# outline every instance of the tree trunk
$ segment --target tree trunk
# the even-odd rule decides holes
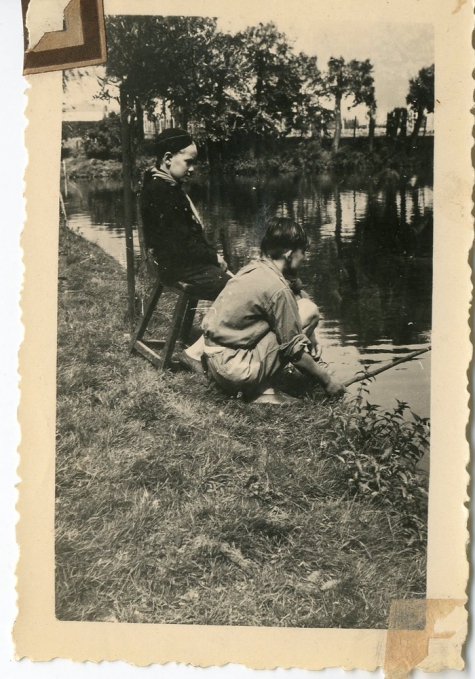
[[[369,116],[368,136],[369,142],[369,151],[373,151],[374,146],[375,128],[376,124],[374,116],[370,113]]]
[[[184,130],[188,130],[189,120],[189,116],[188,111],[186,107],[182,107],[181,111],[182,113],[182,126]]]
[[[399,108],[399,133],[398,135],[399,139],[405,140],[407,136],[407,108]]]
[[[332,152],[335,153],[338,151],[340,142],[342,122],[341,117],[341,95],[337,95],[335,99],[335,107],[334,111],[335,119],[335,129],[333,142],[332,147]]]
[[[254,160],[254,159],[258,158],[258,149],[257,134],[253,131],[251,131],[248,136],[248,147],[249,157]]]
[[[204,145],[205,153],[205,158],[207,163],[210,168],[212,164],[212,154],[210,151],[210,143],[211,143],[209,138],[207,135],[206,140]]]
[[[419,133],[424,117],[424,108],[418,108],[416,121],[412,132],[410,137],[409,144],[409,154],[411,150],[417,147],[417,141]]]
[[[131,328],[133,328],[135,317],[135,286],[134,263],[133,230],[132,205],[132,167],[129,120],[128,97],[123,84],[120,89],[120,108],[121,130],[122,158],[122,171],[124,203],[124,218],[126,253],[127,279],[128,297],[128,315]]]
[[[135,100],[135,114],[136,118],[135,131],[135,136],[137,141],[141,143],[144,139],[144,114],[143,109],[141,103],[137,97]]]

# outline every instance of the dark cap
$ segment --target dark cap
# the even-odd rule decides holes
[[[159,134],[156,139],[156,149],[157,161],[161,162],[165,153],[170,152],[174,154],[189,146],[194,143],[192,138],[187,131],[179,128],[169,128]]]

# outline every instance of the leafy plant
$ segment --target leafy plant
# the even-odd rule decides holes
[[[108,117],[101,120],[95,129],[93,129],[86,134],[83,144],[86,157],[104,160],[112,158],[117,159],[121,159],[120,119],[117,114],[111,113]]]
[[[418,136],[424,117],[425,111],[429,113],[433,113],[435,104],[434,85],[435,73],[433,63],[431,66],[421,69],[416,77],[410,80],[409,87],[409,92],[406,98],[408,105],[416,112],[417,116],[411,138],[411,143],[414,144]]]
[[[425,478],[416,467],[428,449],[429,443],[429,419],[420,417],[410,410],[410,419],[407,419],[408,403],[398,400],[398,405],[391,411],[381,411],[379,405],[367,402],[362,406],[362,393],[366,391],[367,381],[362,383],[356,402],[356,413],[349,420],[340,422],[340,433],[331,444],[333,454],[343,465],[350,495],[368,499],[377,506],[394,508],[402,518],[404,532],[410,544],[426,540],[427,491]]]

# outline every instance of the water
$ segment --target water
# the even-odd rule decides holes
[[[403,188],[388,180],[380,185],[366,181],[338,183],[328,177],[300,178],[285,176],[273,179],[240,178],[232,179],[215,178],[194,182],[189,191],[203,219],[209,240],[222,250],[231,270],[235,271],[258,253],[265,216],[290,216],[305,225],[311,244],[301,276],[307,290],[320,308],[321,319],[318,331],[324,359],[341,379],[348,379],[365,366],[371,369],[429,344],[431,324],[433,189],[415,177]],[[119,182],[96,180],[69,182],[66,204],[70,225],[125,265],[122,199]],[[398,399],[408,402],[412,410],[423,417],[429,417],[430,351],[417,359],[394,368],[380,375],[369,386],[368,401],[392,409]],[[354,384],[349,391],[356,395],[359,386]]]

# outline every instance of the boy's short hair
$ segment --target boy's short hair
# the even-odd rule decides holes
[[[157,137],[155,145],[157,160],[157,165],[160,165],[166,152],[170,152],[175,154],[193,144],[194,142],[192,137],[187,131],[180,128],[169,128],[160,133]]]
[[[307,234],[301,225],[288,218],[276,218],[270,222],[261,243],[261,254],[269,257],[272,259],[279,259],[283,254],[289,250],[293,252],[299,249],[303,251],[307,249],[309,244]]]

